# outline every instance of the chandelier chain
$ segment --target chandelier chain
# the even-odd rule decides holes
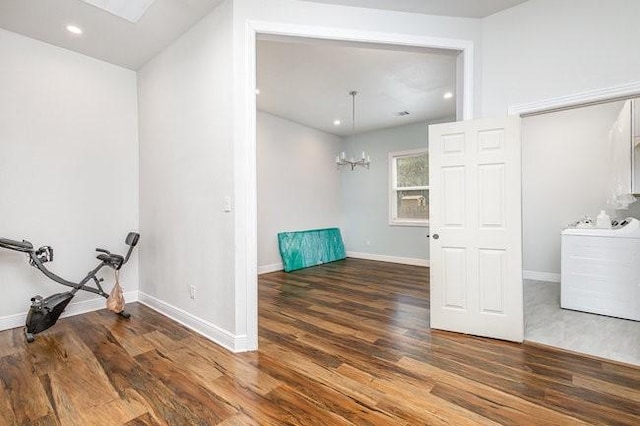
[[[344,151],[336,157],[336,165],[338,169],[342,166],[349,166],[352,171],[356,169],[359,166],[367,169],[368,171],[370,164],[370,159],[368,155],[363,150],[361,158],[357,160],[353,157],[347,159]],[[355,125],[356,117],[356,94],[357,96],[359,91],[353,90],[348,93],[352,98],[352,135],[354,143],[356,139]]]

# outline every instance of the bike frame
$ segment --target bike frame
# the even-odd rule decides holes
[[[107,260],[104,260],[93,269],[80,281],[76,283],[63,278],[49,270],[44,266],[44,262],[48,261],[47,255],[40,257],[43,249],[50,251],[51,247],[44,247],[36,250],[31,243],[27,241],[18,241],[2,238],[0,238],[0,247],[15,251],[22,252],[29,256],[29,263],[40,271],[48,278],[60,284],[73,288],[71,292],[73,294],[80,290],[86,291],[108,298],[109,294],[105,292],[100,283],[103,279],[97,277],[97,273],[104,267],[109,267],[117,270],[128,261],[134,246],[137,244],[138,235],[131,232],[127,238],[127,242],[129,249],[126,258],[119,258],[122,260],[116,266]],[[100,252],[110,254],[109,252],[103,249],[96,249]],[[96,287],[86,285],[92,280]]]
[[[109,265],[104,262],[102,262],[92,270],[78,283],[74,283],[66,280],[47,269],[39,259],[34,250],[32,250],[26,253],[29,255],[31,263],[46,276],[57,283],[74,288],[70,293],[75,294],[78,290],[82,290],[97,294],[106,298],[109,296],[103,289],[100,284],[100,281],[96,274],[104,267]],[[86,286],[86,284],[92,280],[93,280],[97,288]]]

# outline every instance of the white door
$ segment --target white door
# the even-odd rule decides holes
[[[522,268],[521,193],[521,149],[519,117],[505,117],[497,119],[484,119],[442,124],[429,126],[430,226],[430,264],[431,328],[521,342],[524,336]]]

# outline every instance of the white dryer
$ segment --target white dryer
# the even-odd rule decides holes
[[[640,321],[640,222],[633,218],[628,218],[612,229],[582,228],[568,228],[562,231],[561,268],[561,307],[569,309]]]

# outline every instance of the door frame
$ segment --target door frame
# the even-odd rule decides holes
[[[337,27],[304,26],[277,22],[248,20],[246,28],[246,55],[244,59],[247,69],[243,84],[243,88],[245,111],[239,111],[243,116],[246,126],[235,129],[243,135],[236,140],[243,146],[237,147],[234,155],[236,207],[235,225],[236,237],[235,263],[236,317],[236,351],[256,350],[258,346],[258,285],[257,262],[257,186],[256,129],[256,41],[258,34],[312,38],[329,40],[383,44],[391,46],[404,46],[442,49],[458,51],[457,74],[457,93],[462,92],[461,101],[458,97],[463,120],[473,119],[474,101],[474,44],[473,40],[442,38],[392,33],[363,31]]]
[[[508,110],[508,115],[516,115],[523,119],[529,116],[544,114],[588,106],[640,97],[640,81],[575,93],[567,95],[525,103],[509,105]],[[559,273],[557,279],[551,275],[542,277],[537,274],[523,269],[522,279],[532,279],[559,280]],[[526,329],[525,328],[524,341],[527,342]],[[524,142],[521,135],[521,146]],[[522,231],[524,231],[524,224],[522,224]]]
[[[640,96],[640,82],[632,82],[632,83],[576,93],[564,96],[555,97],[527,103],[516,104],[508,106],[508,115],[518,115],[522,118],[531,115],[549,113],[558,110],[581,107],[599,103],[611,102]]]

